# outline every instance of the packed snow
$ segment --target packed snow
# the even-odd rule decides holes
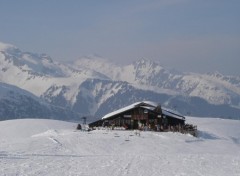
[[[187,117],[187,123],[192,123],[198,126],[199,134],[198,138],[185,134],[166,132],[153,132],[149,131],[137,133],[132,131],[101,129],[88,132],[75,130],[78,124],[54,120],[28,119],[0,121],[0,175],[5,175],[9,176],[22,175],[28,176],[33,175],[51,175],[49,176],[64,175],[71,176],[78,175],[85,176],[96,175],[100,176],[115,175],[147,176],[172,175],[185,175],[198,176],[202,175],[206,176],[210,175],[223,176],[227,175],[236,176],[240,176],[240,121],[209,118],[199,118]]]

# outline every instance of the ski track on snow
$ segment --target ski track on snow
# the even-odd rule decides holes
[[[45,128],[44,123],[48,123],[49,120],[43,121],[39,121],[38,129],[30,130],[23,135],[20,131],[18,133],[9,131],[0,124],[0,175],[13,176],[19,175],[30,176],[34,175],[37,176],[47,175],[52,176],[60,175],[73,176],[92,176],[96,175],[101,176],[113,175],[120,176],[157,176],[161,175],[178,176],[184,176],[188,175],[195,176],[206,176],[214,175],[223,176],[227,175],[236,176],[240,176],[240,159],[239,130],[240,122],[228,120],[210,119],[192,119],[197,125],[201,132],[199,138],[194,137],[177,133],[140,132],[140,136],[131,131],[117,130],[97,130],[89,132],[76,131],[71,124],[67,125],[62,124],[58,127],[54,123],[59,124],[56,120],[52,125]],[[30,126],[32,122],[17,120],[8,125],[21,129]],[[220,127],[221,131],[216,130]]]

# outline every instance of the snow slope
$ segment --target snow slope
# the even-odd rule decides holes
[[[83,132],[75,130],[77,124],[60,121],[35,119],[0,121],[0,175],[23,175],[27,176],[34,175],[51,175],[49,176],[62,175],[70,176],[79,175],[96,175],[100,176],[115,175],[132,175],[130,176],[149,175],[155,176],[164,175],[185,175],[198,176],[202,175],[206,176],[211,175],[223,176],[227,175],[236,176],[240,176],[240,121],[208,118],[193,118],[188,117],[186,122],[191,122],[197,125],[200,131],[199,138],[194,137],[177,133],[141,132],[141,136],[136,136],[133,131],[107,130],[97,130],[89,132]]]

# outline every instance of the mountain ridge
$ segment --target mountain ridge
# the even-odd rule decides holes
[[[134,101],[151,100],[155,100],[166,106],[177,110],[184,114],[207,116],[239,118],[240,106],[240,77],[236,76],[225,76],[217,72],[204,74],[194,73],[183,73],[167,69],[163,67],[157,62],[145,59],[141,59],[131,64],[123,66],[119,66],[103,58],[97,56],[81,58],[72,63],[65,63],[55,62],[50,56],[28,52],[24,52],[12,45],[0,43],[0,82],[13,85],[32,93],[41,100],[48,104],[69,110],[83,115],[99,117],[110,111],[129,104],[134,103]],[[204,112],[199,112],[199,110],[204,111],[203,107],[213,107],[215,113]],[[226,113],[221,110],[221,108],[225,109]]]
[[[141,59],[133,64],[122,67],[123,68],[118,67],[111,69],[116,71],[112,75],[112,80],[119,80],[128,82],[133,85],[148,86],[154,87],[156,91],[162,89],[166,89],[190,96],[197,96],[202,98],[214,104],[231,104],[232,99],[237,96],[239,100],[240,91],[240,77],[217,75],[190,73],[171,72],[167,70],[162,67],[156,62],[150,61],[145,59]],[[109,70],[112,72],[109,68],[114,66],[114,65],[103,67],[95,67],[94,60],[92,60],[93,64],[89,58],[87,62],[85,58],[80,61],[77,61],[87,68],[92,67],[97,71],[104,74],[110,74]],[[234,103],[234,105],[239,106],[240,101],[238,103]],[[119,75],[116,78],[115,75]],[[217,98],[221,96],[221,99]]]

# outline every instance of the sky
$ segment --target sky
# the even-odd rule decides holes
[[[223,74],[234,75],[240,75],[240,0],[122,0],[118,1],[110,0],[34,0],[0,0],[0,41],[12,44],[24,51],[40,53],[46,53],[55,60],[64,61],[72,61],[84,56],[92,55],[94,54],[113,61],[119,64],[127,64],[142,58],[158,61],[162,66],[186,72],[197,72],[201,73],[218,71]]]

